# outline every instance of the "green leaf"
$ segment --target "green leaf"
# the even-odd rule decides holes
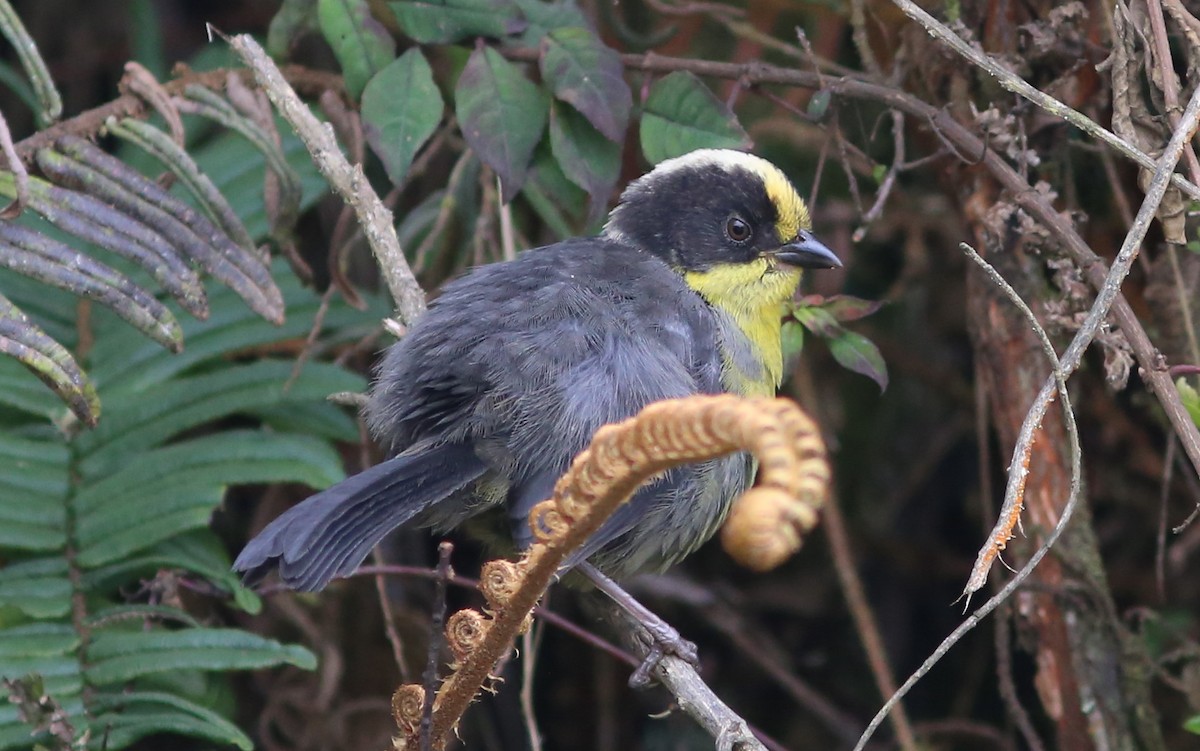
[[[886,390],[888,383],[888,375],[886,365],[877,347],[868,339],[854,332],[844,331],[828,341],[831,352],[839,364],[852,371],[867,376],[876,382],[881,390]]]
[[[139,676],[168,671],[185,670],[218,671],[252,669],[288,664],[307,670],[316,668],[316,658],[310,651],[300,646],[286,645],[235,629],[186,629],[177,631],[102,632],[95,634],[87,653],[91,663],[84,671],[89,685],[101,686],[124,682]]]
[[[751,145],[750,139],[730,109],[713,94],[698,77],[688,71],[677,71],[662,78],[653,85],[646,100],[640,128],[640,138],[644,156],[652,164],[702,148],[725,148],[744,149]]]
[[[568,103],[585,116],[592,126],[609,140],[619,143],[623,141],[632,105],[632,96],[628,85],[623,78],[623,68],[619,55],[605,45],[590,30],[583,28],[563,28],[554,31],[542,41],[542,52],[539,63],[542,75],[558,99]]]
[[[73,500],[77,515],[76,535],[80,545],[77,560],[85,568],[110,563],[179,533],[204,526],[228,485],[264,482],[302,482],[314,487],[327,487],[344,477],[339,454],[325,442],[303,436],[271,434],[259,431],[227,431],[148,452],[120,471],[84,488]],[[154,508],[154,514],[146,514],[146,508]]]
[[[781,334],[784,358],[784,362],[789,362],[800,354],[803,348],[804,340],[804,327],[795,320],[787,320],[783,322]]]
[[[372,17],[368,0],[318,0],[318,22],[323,35],[332,48],[341,66],[347,90],[352,98],[358,99],[368,81],[395,58],[395,42],[385,28]]]
[[[80,638],[69,623],[35,623],[10,628],[0,631],[0,664],[5,664],[10,660],[22,658],[36,658],[57,657],[70,654],[80,645]],[[5,666],[4,676],[11,679],[23,674],[15,672],[10,673]]]
[[[266,49],[271,56],[279,61],[288,59],[292,44],[305,33],[318,28],[316,14],[317,0],[284,0],[269,25],[266,42]]]
[[[581,234],[574,218],[582,214],[585,203],[589,197],[565,175],[549,144],[544,141],[536,149],[529,178],[522,189],[522,195],[542,220],[561,239],[577,236]]]
[[[231,562],[223,546],[209,529],[205,528],[175,536],[164,542],[154,546],[137,557],[127,558],[84,573],[84,589],[90,593],[104,593],[119,587],[125,582],[150,576],[160,569],[177,569],[202,575],[214,584],[233,593],[235,602],[252,615],[262,609],[259,597],[241,584],[240,578],[231,569]]]
[[[570,106],[559,102],[552,102],[549,128],[552,151],[564,174],[589,195],[589,222],[601,216],[619,176],[621,146],[606,138],[579,113]]]
[[[807,109],[807,114],[814,120],[819,122],[824,120],[829,108],[832,98],[832,93],[825,88],[814,93],[810,99]]]
[[[392,2],[388,3],[404,33],[420,44],[449,44],[471,37],[481,36],[499,38],[518,33],[527,26],[512,0],[418,0],[409,2]]]
[[[1194,715],[1185,721],[1183,725],[1183,729],[1194,734],[1200,735],[1200,715]]]
[[[820,306],[808,305],[796,305],[791,312],[793,318],[815,334],[823,338],[828,339],[839,336],[846,330],[837,321],[829,311]]]
[[[73,590],[68,575],[66,559],[59,557],[46,557],[6,564],[0,571],[0,606],[12,607],[33,618],[55,618],[67,615],[70,611],[70,601]]]
[[[293,363],[266,360],[246,365],[228,367],[215,372],[153,385],[136,393],[122,392],[106,399],[114,406],[110,418],[78,440],[75,448],[80,457],[76,468],[84,477],[94,478],[117,469],[128,456],[139,454],[188,429],[235,414],[280,405],[299,407],[314,402],[323,407],[322,400],[331,393],[362,390],[366,385],[363,379],[334,365],[323,363],[308,363],[293,380]]]
[[[106,725],[105,719],[112,722],[108,737],[108,745],[119,749],[150,733],[171,732],[208,739],[217,743],[235,745],[244,751],[254,748],[252,741],[233,723],[206,707],[173,694],[155,691],[134,691],[114,694],[101,694],[93,698],[89,709],[96,712],[118,711],[104,714],[97,718],[97,725]]]
[[[526,78],[516,66],[506,60],[495,50],[487,47],[474,50],[456,85],[456,111],[465,139],[483,162],[490,166],[500,178],[503,202],[510,202],[524,181],[532,155],[544,129],[548,114],[548,100],[542,90]]]
[[[1194,423],[1200,426],[1200,394],[1187,382],[1186,378],[1181,377],[1174,381],[1182,402],[1190,417]]]
[[[880,301],[872,301],[848,295],[835,295],[826,297],[822,295],[807,295],[802,298],[794,305],[794,309],[807,308],[820,308],[826,311],[838,322],[847,322],[861,319],[878,311],[884,304]]]
[[[529,24],[519,37],[519,42],[522,46],[531,47],[539,45],[545,37],[555,30],[570,27],[589,28],[590,22],[574,0],[557,0],[553,2],[542,0],[514,0],[516,6]]]
[[[368,82],[362,96],[362,115],[365,137],[372,150],[381,160],[393,185],[401,185],[415,155],[436,129],[443,115],[444,104],[430,67],[419,48],[414,47],[389,64]]]

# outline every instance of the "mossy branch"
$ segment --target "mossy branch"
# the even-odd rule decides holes
[[[654,403],[627,421],[602,427],[556,485],[552,498],[537,505],[529,517],[537,541],[519,562],[493,561],[486,565],[481,579],[492,617],[455,615],[448,624],[447,636],[457,667],[438,690],[433,718],[433,747],[441,748],[498,661],[511,649],[514,637],[528,625],[531,610],[560,571],[564,561],[600,528],[604,521],[646,481],[672,467],[743,451],[751,452],[760,463],[759,483],[736,501],[723,542],[735,558],[761,571],[779,564],[799,548],[804,534],[814,526],[827,492],[829,469],[823,444],[815,424],[792,402],[779,399],[746,399],[730,395],[691,397]],[[401,686],[394,705],[402,734],[396,748],[414,748],[416,739],[409,730],[419,725],[420,709],[416,690]],[[415,706],[416,715],[404,713]]]

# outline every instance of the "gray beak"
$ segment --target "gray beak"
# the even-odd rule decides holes
[[[842,264],[833,251],[819,241],[808,231],[801,230],[798,234],[797,240],[781,247],[771,255],[781,262],[799,268],[825,269],[836,268],[841,268]]]

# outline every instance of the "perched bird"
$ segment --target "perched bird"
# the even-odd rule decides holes
[[[655,400],[705,393],[773,396],[783,377],[781,322],[785,302],[794,295],[803,269],[840,267],[836,255],[812,236],[809,210],[783,172],[763,158],[731,150],[701,150],[663,162],[627,187],[599,236],[568,240],[525,252],[515,260],[481,267],[452,282],[380,364],[366,409],[368,426],[393,457],[305,500],[276,519],[245,547],[234,566],[253,582],[277,567],[281,581],[294,589],[315,590],[354,571],[383,536],[403,524],[446,530],[491,507],[505,506],[518,547],[532,540],[526,517],[602,425],[630,417]],[[675,468],[639,490],[586,544],[569,565],[586,560],[614,579],[645,571],[660,571],[687,556],[716,532],[734,499],[752,482],[754,467],[746,454]]]

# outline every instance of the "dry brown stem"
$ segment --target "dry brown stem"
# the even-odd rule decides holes
[[[330,126],[319,122],[285,79],[280,70],[252,37],[244,34],[231,37],[229,43],[245,64],[253,70],[256,81],[307,147],[315,164],[329,183],[356,212],[360,224],[392,294],[399,318],[407,325],[411,325],[425,310],[425,297],[408,264],[397,237],[391,213],[383,204],[365,176],[360,165],[350,165],[343,155]]]
[[[800,546],[802,533],[816,523],[817,513],[826,496],[829,473],[823,445],[815,425],[795,404],[785,400],[745,399],[731,395],[699,396],[654,403],[629,420],[598,429],[590,447],[580,454],[556,486],[552,498],[535,507],[529,518],[538,540],[516,566],[490,566],[484,577],[504,580],[489,588],[500,595],[489,599],[494,617],[481,623],[484,632],[468,655],[456,655],[463,664],[445,680],[434,702],[432,747],[441,748],[498,661],[510,651],[516,634],[528,624],[529,613],[561,569],[564,560],[598,530],[605,520],[644,482],[673,466],[716,458],[739,450],[753,453],[760,463],[759,484],[736,501],[732,517],[744,530],[735,534],[737,555],[759,566],[780,561]],[[753,516],[768,513],[776,535],[768,535]],[[398,747],[412,747],[413,736],[399,740]]]

